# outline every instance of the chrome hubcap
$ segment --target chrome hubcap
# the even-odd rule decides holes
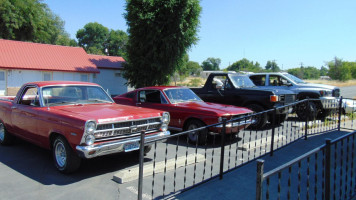
[[[0,141],[3,141],[5,136],[5,131],[4,126],[1,122],[0,125]]]
[[[190,140],[192,141],[196,141],[198,136],[198,135],[197,131],[193,132],[192,132],[188,134]],[[191,124],[190,126],[189,124],[188,130],[192,130],[197,128],[199,127],[195,124]]]
[[[66,163],[66,151],[63,143],[62,142],[58,142],[55,147],[55,158],[59,167],[64,167]]]

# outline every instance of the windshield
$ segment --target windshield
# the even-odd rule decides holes
[[[287,77],[290,78],[293,82],[298,83],[306,83],[306,82],[293,75],[289,74],[283,74]]]
[[[90,86],[73,85],[69,86],[56,86],[46,87],[42,88],[42,93],[44,105],[47,106],[65,105],[74,104],[84,104],[107,103],[113,103],[113,101],[101,87],[95,86]]]
[[[251,87],[255,87],[254,83],[252,82],[248,76],[238,75],[230,75],[230,79],[232,82],[232,83],[235,87],[236,88],[242,88]]]
[[[188,88],[173,88],[175,89],[170,89],[164,90],[164,92],[169,99],[171,103],[192,102],[190,101],[202,101],[193,91]]]

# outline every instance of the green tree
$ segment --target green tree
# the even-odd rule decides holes
[[[305,67],[301,66],[303,67],[297,68],[288,69],[288,73],[289,73],[298,77],[302,79],[319,79],[320,77],[320,70],[316,68],[311,66]]]
[[[344,62],[340,59],[336,57],[335,57],[333,61],[328,62],[329,71],[329,75],[332,79],[336,80],[345,81],[350,80],[352,77],[351,71],[351,67],[349,63],[348,62]]]
[[[187,64],[187,70],[189,71],[189,75],[197,76],[200,75],[201,71],[203,71],[202,67],[200,66],[198,62],[193,61],[189,61]]]
[[[71,42],[68,34],[64,30],[64,22],[48,8],[47,4],[43,3],[39,0],[28,0],[24,1],[18,0],[0,0],[0,38],[14,40],[38,42],[39,43],[73,45],[75,44]]]
[[[159,85],[168,83],[171,76],[178,68],[183,61],[183,58],[189,48],[198,41],[197,34],[201,9],[199,4],[199,0],[144,0],[127,0],[125,17],[128,25],[129,41],[127,47],[127,63],[124,67],[124,76],[128,81],[129,84],[135,87],[141,87],[151,85]]]
[[[235,62],[231,65],[226,68],[229,71],[235,71],[237,72],[242,71],[257,72],[261,72],[262,70],[259,63],[258,62],[254,63],[253,61],[249,61],[248,59],[244,58],[240,60],[236,62]]]
[[[219,58],[214,58],[210,57],[208,58],[204,61],[202,62],[202,66],[200,67],[204,68],[202,69],[207,71],[211,70],[213,71],[220,70],[219,66],[221,62],[221,59]]]
[[[108,51],[109,55],[116,56],[121,56],[125,58],[126,58],[126,46],[128,41],[128,37],[127,33],[121,30],[110,30],[107,40],[106,44],[107,44]]]
[[[322,66],[320,70],[320,76],[327,76],[328,73],[328,69],[326,67]]]
[[[93,22],[86,24],[83,29],[79,29],[76,34],[78,41],[79,46],[83,47],[87,53],[100,54],[104,55],[105,54],[106,44],[107,38],[109,34],[109,29],[106,27],[96,22]]]
[[[266,70],[274,72],[278,72],[281,71],[279,67],[275,61],[275,60],[271,61],[267,61],[265,68]]]

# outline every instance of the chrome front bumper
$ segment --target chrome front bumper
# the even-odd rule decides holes
[[[125,151],[125,144],[129,144],[137,142],[139,143],[140,139],[140,137],[136,137],[132,138],[120,140],[107,142],[105,142],[88,146],[76,146],[76,149],[79,156],[87,159],[96,157]],[[170,135],[170,131],[163,131],[165,132],[161,132],[145,136],[145,141],[148,141],[160,138],[161,137]]]
[[[339,98],[333,97],[320,97],[320,100],[322,104],[324,110],[325,109],[335,109],[339,108],[339,102],[340,102]]]

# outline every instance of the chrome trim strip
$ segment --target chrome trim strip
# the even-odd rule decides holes
[[[108,142],[103,143],[99,144],[95,144],[90,146],[79,146],[81,145],[76,146],[76,149],[79,156],[87,159],[105,155],[114,153],[123,152],[124,150],[124,145],[128,143],[136,142],[140,142],[140,137],[134,137],[136,138],[132,138],[123,140]],[[167,131],[163,131],[165,132],[160,132],[156,134],[148,135],[145,136],[145,141],[148,141],[160,138],[160,137],[169,136],[171,132]]]
[[[230,122],[226,124],[227,129],[228,128],[241,127],[239,126],[249,125],[253,123],[253,120],[249,119],[249,120],[244,121],[246,120],[242,121],[244,122],[239,121],[235,122]],[[221,124],[215,127],[222,128],[223,126],[223,124]]]

